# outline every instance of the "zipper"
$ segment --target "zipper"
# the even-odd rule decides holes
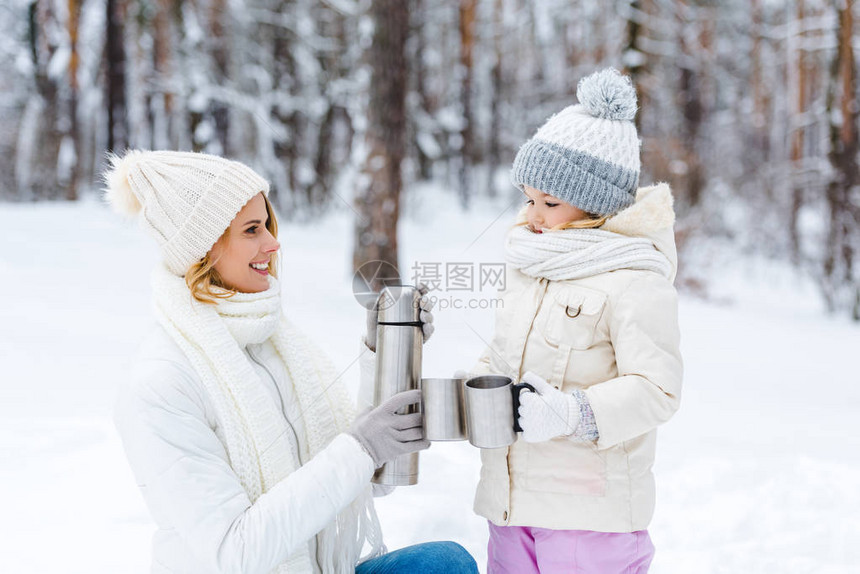
[[[526,336],[525,342],[524,342],[519,363],[519,367],[518,378],[521,379],[523,375],[523,366],[526,349],[526,345],[529,337],[534,327],[535,320],[541,309],[551,280],[542,277],[539,282],[544,285],[542,293],[539,300],[528,330]]]
[[[529,326],[519,361],[518,380],[522,378],[523,372],[523,366],[526,349],[526,344],[533,329],[536,318],[540,311],[550,283],[550,279],[542,278],[538,282],[543,285],[543,292],[540,296],[537,306]],[[512,513],[511,508],[512,475],[510,461],[511,446],[507,447],[506,461],[509,483],[507,507],[504,512],[504,520],[506,525],[508,524]]]
[[[278,396],[281,407],[281,411],[287,424],[291,431],[292,435],[292,441],[301,466],[303,465],[302,456],[297,433],[288,415],[280,388],[277,381],[268,367],[259,359],[254,354],[250,347],[245,348],[250,359],[264,370],[270,378]],[[314,544],[315,571],[322,572],[320,556],[319,557],[320,545],[319,537],[313,536]]]
[[[277,381],[267,366],[255,356],[250,347],[246,347],[246,351],[253,362],[258,365],[267,373],[273,384],[279,399],[282,413],[292,434],[292,441],[294,445],[296,453],[299,459],[300,467],[304,464],[302,460],[302,456],[297,433],[287,413],[283,398]]]

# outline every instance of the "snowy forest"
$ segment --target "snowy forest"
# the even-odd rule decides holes
[[[695,262],[697,249],[708,240],[792,263],[814,279],[830,311],[860,320],[860,171],[858,165],[858,4],[852,0],[129,0],[4,0],[0,12],[0,200],[5,202],[70,201],[97,194],[107,151],[130,148],[195,150],[224,155],[248,163],[272,182],[275,205],[286,220],[339,209],[356,210],[354,264],[375,259],[397,262],[396,230],[401,198],[415,182],[430,181],[454,190],[465,210],[476,197],[510,194],[507,172],[517,149],[549,115],[574,102],[578,79],[597,68],[613,65],[633,77],[641,103],[637,121],[642,141],[643,183],[669,181],[675,193],[681,261]],[[689,291],[707,291],[692,263],[681,269],[680,287]]]
[[[678,309],[684,376],[681,408],[660,430],[654,463],[656,510],[648,529],[656,550],[652,574],[857,574],[860,561],[860,360],[860,170],[858,166],[860,0],[0,0],[0,472],[2,570],[21,573],[140,574],[152,571],[155,524],[116,428],[116,399],[153,327],[151,271],[162,258],[151,235],[109,209],[100,196],[108,153],[132,148],[194,150],[241,160],[268,178],[277,216],[283,315],[327,353],[351,395],[358,398],[367,311],[355,301],[354,269],[369,261],[383,260],[426,280],[436,278],[433,337],[422,348],[422,378],[448,377],[473,366],[495,333],[499,283],[483,282],[482,268],[505,267],[505,245],[524,197],[510,182],[511,165],[520,146],[553,114],[576,102],[577,83],[596,69],[612,66],[632,77],[638,92],[643,187],[665,180],[675,193]],[[480,450],[466,441],[436,441],[420,455],[420,480],[374,501],[389,551],[446,539],[462,544],[486,573],[488,525],[472,508],[481,471]]]

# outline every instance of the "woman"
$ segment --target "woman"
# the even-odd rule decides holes
[[[419,400],[418,392],[402,393],[356,419],[347,394],[324,355],[284,318],[275,271],[278,226],[267,198],[269,184],[246,165],[210,155],[168,151],[130,151],[123,158],[112,157],[107,179],[106,199],[121,213],[135,214],[160,244],[164,262],[152,272],[152,290],[158,327],[147,337],[130,378],[120,392],[114,417],[133,471],[158,528],[154,536],[152,571],[190,573],[353,572],[358,563],[361,574],[383,571],[477,571],[473,559],[459,546],[449,542],[420,545],[386,555],[373,505],[370,479],[375,469],[397,456],[426,448],[419,414],[401,415],[396,411]],[[363,562],[360,556],[365,544],[371,550]]]

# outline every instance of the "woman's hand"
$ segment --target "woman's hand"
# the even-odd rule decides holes
[[[371,351],[375,352],[376,350],[377,329],[378,323],[378,310],[377,303],[374,303],[373,306],[366,311],[366,325],[365,344]]]
[[[522,378],[522,382],[529,383],[535,388],[536,392],[521,392],[519,411],[519,424],[523,431],[523,440],[530,443],[541,442],[560,436],[568,436],[574,433],[580,421],[580,411],[579,404],[575,397],[564,393],[550,385],[541,377],[531,372],[527,372]]]
[[[420,390],[412,390],[396,394],[378,407],[358,416],[352,426],[347,432],[357,440],[371,457],[376,468],[399,456],[428,448],[431,443],[424,436],[421,413],[398,414],[398,411],[421,400]]]
[[[435,303],[428,297],[429,289],[425,284],[421,283],[418,287],[419,292],[422,296],[419,300],[419,319],[422,324],[422,329],[423,339],[425,343],[433,333],[435,329],[433,322],[434,318],[431,311]]]

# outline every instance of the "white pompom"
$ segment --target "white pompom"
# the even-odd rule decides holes
[[[130,172],[141,155],[138,150],[127,151],[123,158],[111,153],[108,158],[111,166],[104,175],[106,186],[104,192],[105,199],[117,213],[129,216],[136,215],[142,208],[141,203],[131,188],[129,180]]]
[[[636,92],[629,77],[621,75],[615,68],[608,68],[589,75],[581,79],[577,87],[577,98],[592,116],[605,119],[630,121],[634,119],[637,109],[637,101]]]

